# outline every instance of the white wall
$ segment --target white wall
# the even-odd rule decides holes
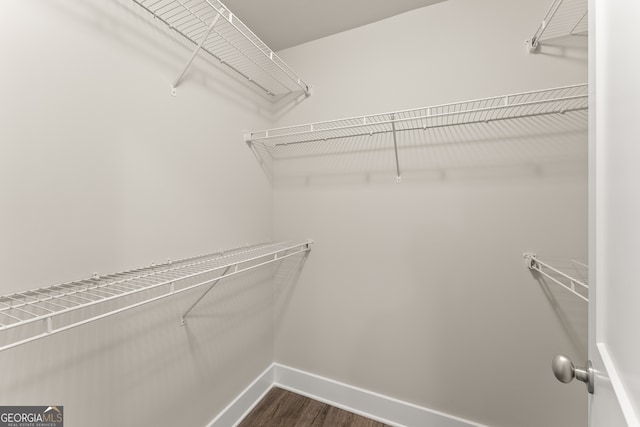
[[[268,106],[253,90],[205,61],[198,59],[173,98],[169,87],[191,52],[155,27],[132,1],[21,0],[1,2],[0,14],[8,19],[0,30],[1,76],[4,86],[0,108],[0,295],[83,278],[94,272],[109,273],[233,247],[272,239],[272,191],[267,178],[242,141],[242,128],[261,128],[272,124]],[[203,426],[273,361],[271,270],[267,269],[220,284],[194,311],[186,328],[178,325],[179,316],[200,291],[134,310],[0,354],[4,377],[0,386],[0,404],[64,405],[68,427],[153,425],[164,426]]]
[[[391,141],[378,138],[329,143],[348,154],[332,155],[318,144],[310,151],[275,161],[274,198],[275,238],[312,237],[317,242],[298,283],[276,307],[276,362],[495,427],[576,427],[586,425],[586,393],[582,385],[561,385],[552,376],[549,363],[556,353],[564,353],[579,361],[586,360],[587,304],[551,284],[538,283],[522,262],[522,252],[531,251],[566,266],[568,258],[587,260],[587,145],[586,112],[562,116],[447,129],[402,138],[400,156],[404,182],[396,184]],[[558,46],[545,46],[539,55],[527,55],[524,45],[548,8],[548,1],[500,0],[452,0],[283,51],[280,55],[314,86],[314,95],[278,121],[279,126],[360,115],[587,82],[586,39],[565,41]]]

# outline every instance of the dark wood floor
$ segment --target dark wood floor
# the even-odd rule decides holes
[[[385,424],[366,418],[279,388],[273,388],[241,423],[237,427],[390,427]]]

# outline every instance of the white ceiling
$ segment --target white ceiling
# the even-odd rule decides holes
[[[274,51],[280,50],[387,18],[405,12],[440,2],[445,0],[223,0],[224,4]]]

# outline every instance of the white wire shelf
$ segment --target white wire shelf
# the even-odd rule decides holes
[[[562,287],[574,295],[586,302],[588,302],[588,285],[582,280],[576,278],[538,259],[535,253],[524,253],[523,256],[529,269],[537,272],[548,279]],[[587,265],[574,260],[570,260],[575,267],[583,269],[588,269]]]
[[[320,143],[326,141],[386,134],[392,134],[396,155],[396,166],[397,180],[400,181],[400,169],[396,139],[396,133],[411,131],[426,131],[427,129],[515,119],[527,117],[564,113],[588,109],[588,84],[574,85],[466,101],[394,112],[312,123],[245,133],[245,142],[264,148],[275,157],[292,146],[301,146],[307,143]]]
[[[173,83],[172,92],[175,96],[175,89],[200,49],[221,63],[235,71],[258,87],[271,97],[281,96],[294,92],[302,92],[309,96],[311,88],[258,37],[221,2],[217,0],[132,0],[156,18],[196,47],[191,58],[182,72]]]
[[[101,277],[95,276],[89,279],[26,291],[0,297],[0,351],[5,350],[117,314],[124,311],[199,287],[209,285],[203,294],[185,311],[181,318],[182,325],[187,315],[220,280],[290,257],[310,251],[312,242],[306,241],[299,243],[285,242],[267,243],[239,248],[162,264]]]
[[[572,35],[588,35],[588,0],[553,0],[548,10],[533,36],[533,37],[526,41],[527,47],[529,52],[535,52],[541,41]]]

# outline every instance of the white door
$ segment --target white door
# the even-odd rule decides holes
[[[589,0],[590,25],[589,30],[590,138],[590,222],[589,226],[590,262],[589,355],[595,371],[594,395],[590,395],[589,416],[589,427],[639,426],[640,404],[640,0]]]

